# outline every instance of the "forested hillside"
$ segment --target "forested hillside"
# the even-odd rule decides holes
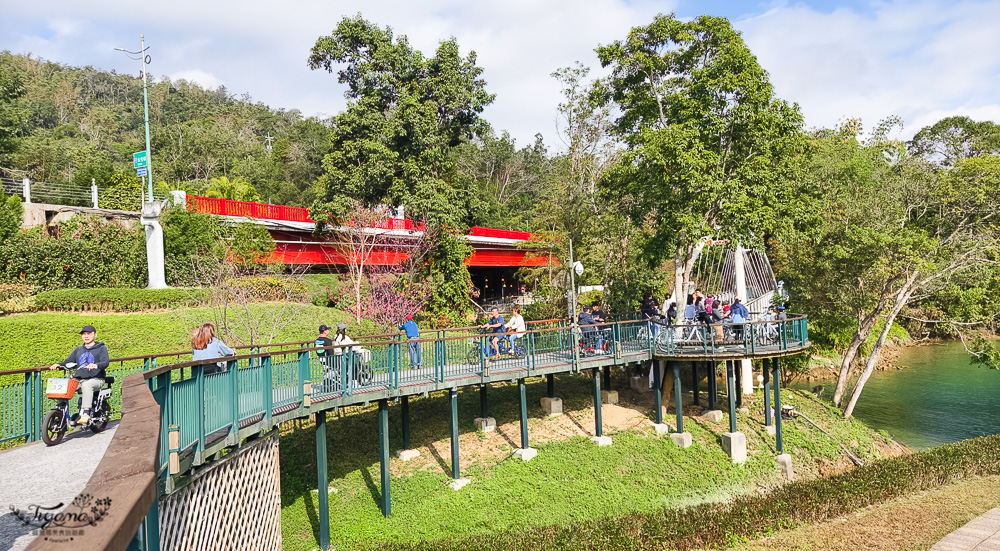
[[[164,187],[202,193],[213,191],[212,179],[250,182],[253,186],[214,185],[214,192],[229,195],[234,199],[251,199],[308,207],[311,183],[320,175],[322,158],[330,151],[330,122],[302,116],[297,110],[272,109],[245,96],[236,98],[223,87],[210,91],[191,82],[156,79],[149,88],[151,146],[155,157],[155,181]],[[93,178],[102,189],[120,182],[114,178],[134,178],[131,162],[131,153],[144,149],[142,82],[137,76],[118,74],[90,67],[73,67],[33,57],[1,52],[0,72],[24,89],[6,113],[7,124],[20,139],[16,150],[0,159],[3,175],[88,187]]]

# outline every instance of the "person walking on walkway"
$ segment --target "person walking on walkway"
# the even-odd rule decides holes
[[[408,341],[408,348],[410,364],[410,368],[420,368],[422,364],[421,342],[416,342],[420,339],[418,326],[413,320],[413,315],[405,315],[406,322],[397,329],[404,331]]]
[[[80,386],[82,397],[81,411],[77,423],[84,425],[89,421],[94,396],[105,384],[106,369],[110,362],[108,353],[104,343],[95,342],[96,330],[93,326],[88,325],[83,327],[79,333],[83,344],[74,349],[62,364],[76,363],[77,367],[74,378],[80,380]],[[50,369],[60,369],[60,364],[53,364]]]
[[[212,359],[235,355],[235,350],[227,346],[215,337],[215,326],[207,322],[197,330],[192,340],[192,361]],[[206,365],[203,369],[204,374],[211,374],[226,371],[226,362],[218,362],[213,365]]]

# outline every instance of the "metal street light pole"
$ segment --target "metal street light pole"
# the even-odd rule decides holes
[[[146,197],[149,202],[153,201],[152,187],[153,177],[152,173],[149,122],[147,79],[147,73],[146,66],[149,61],[149,57],[146,53],[147,48],[144,43],[144,33],[140,37],[140,50],[137,52],[133,52],[120,48],[115,48],[116,51],[121,51],[127,55],[132,59],[137,59],[131,55],[138,55],[141,62],[141,74],[143,89],[144,122],[145,130],[146,176],[143,177],[147,183]]]
[[[153,179],[151,158],[148,103],[146,60],[148,56],[145,54],[144,35],[140,35],[141,47],[142,70],[143,92],[145,134],[145,138],[147,165],[147,200],[153,202]]]
[[[148,288],[155,289],[166,289],[163,234],[162,228],[158,221],[163,205],[153,200],[153,178],[151,164],[147,76],[146,65],[150,61],[144,41],[144,35],[140,35],[140,51],[132,52],[119,48],[115,49],[125,53],[132,59],[137,59],[133,55],[138,55],[142,65],[143,98],[145,133],[145,168],[141,164],[134,154],[134,166],[140,170],[144,169],[147,183],[147,200],[142,204],[140,220],[145,229],[149,283]]]

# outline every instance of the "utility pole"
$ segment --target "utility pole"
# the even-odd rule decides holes
[[[144,34],[140,34],[140,49],[137,53],[118,48],[114,49],[124,52],[131,60],[140,59],[142,70],[140,76],[142,80],[145,134],[145,159],[139,159],[139,153],[133,154],[134,164],[140,174],[145,170],[146,191],[141,211],[140,220],[145,228],[149,284],[147,288],[156,289],[166,288],[163,233],[162,228],[158,221],[163,205],[154,201],[153,194],[153,177],[151,163],[147,75],[146,65],[150,62],[150,57],[146,53],[147,48],[144,42]]]
[[[147,83],[147,73],[146,66],[148,55],[145,55],[144,34],[140,34],[140,52],[142,63],[142,71],[141,75],[143,83],[144,118],[145,128],[145,138],[147,165],[147,197],[150,202],[154,201],[152,187],[153,180],[150,145],[149,117]]]

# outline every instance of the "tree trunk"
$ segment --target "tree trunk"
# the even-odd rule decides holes
[[[899,290],[892,308],[886,319],[884,328],[881,332],[863,371],[855,385],[848,403],[844,411],[845,418],[850,418],[866,383],[876,366],[882,349],[896,317],[912,295],[914,283],[919,272],[915,270],[908,278],[903,287]]]
[[[884,283],[880,299],[873,311],[859,321],[858,329],[854,336],[850,345],[845,353],[838,378],[838,383],[834,393],[833,402],[837,407],[841,407],[851,366],[860,348],[867,340],[880,314],[884,310],[891,291],[891,286],[898,276],[894,276]]]
[[[842,361],[836,389],[833,397],[833,401],[836,406],[840,408],[847,382],[851,366],[860,348],[867,339],[882,309],[883,304],[881,304],[864,320],[854,335],[851,343],[845,352]]]

